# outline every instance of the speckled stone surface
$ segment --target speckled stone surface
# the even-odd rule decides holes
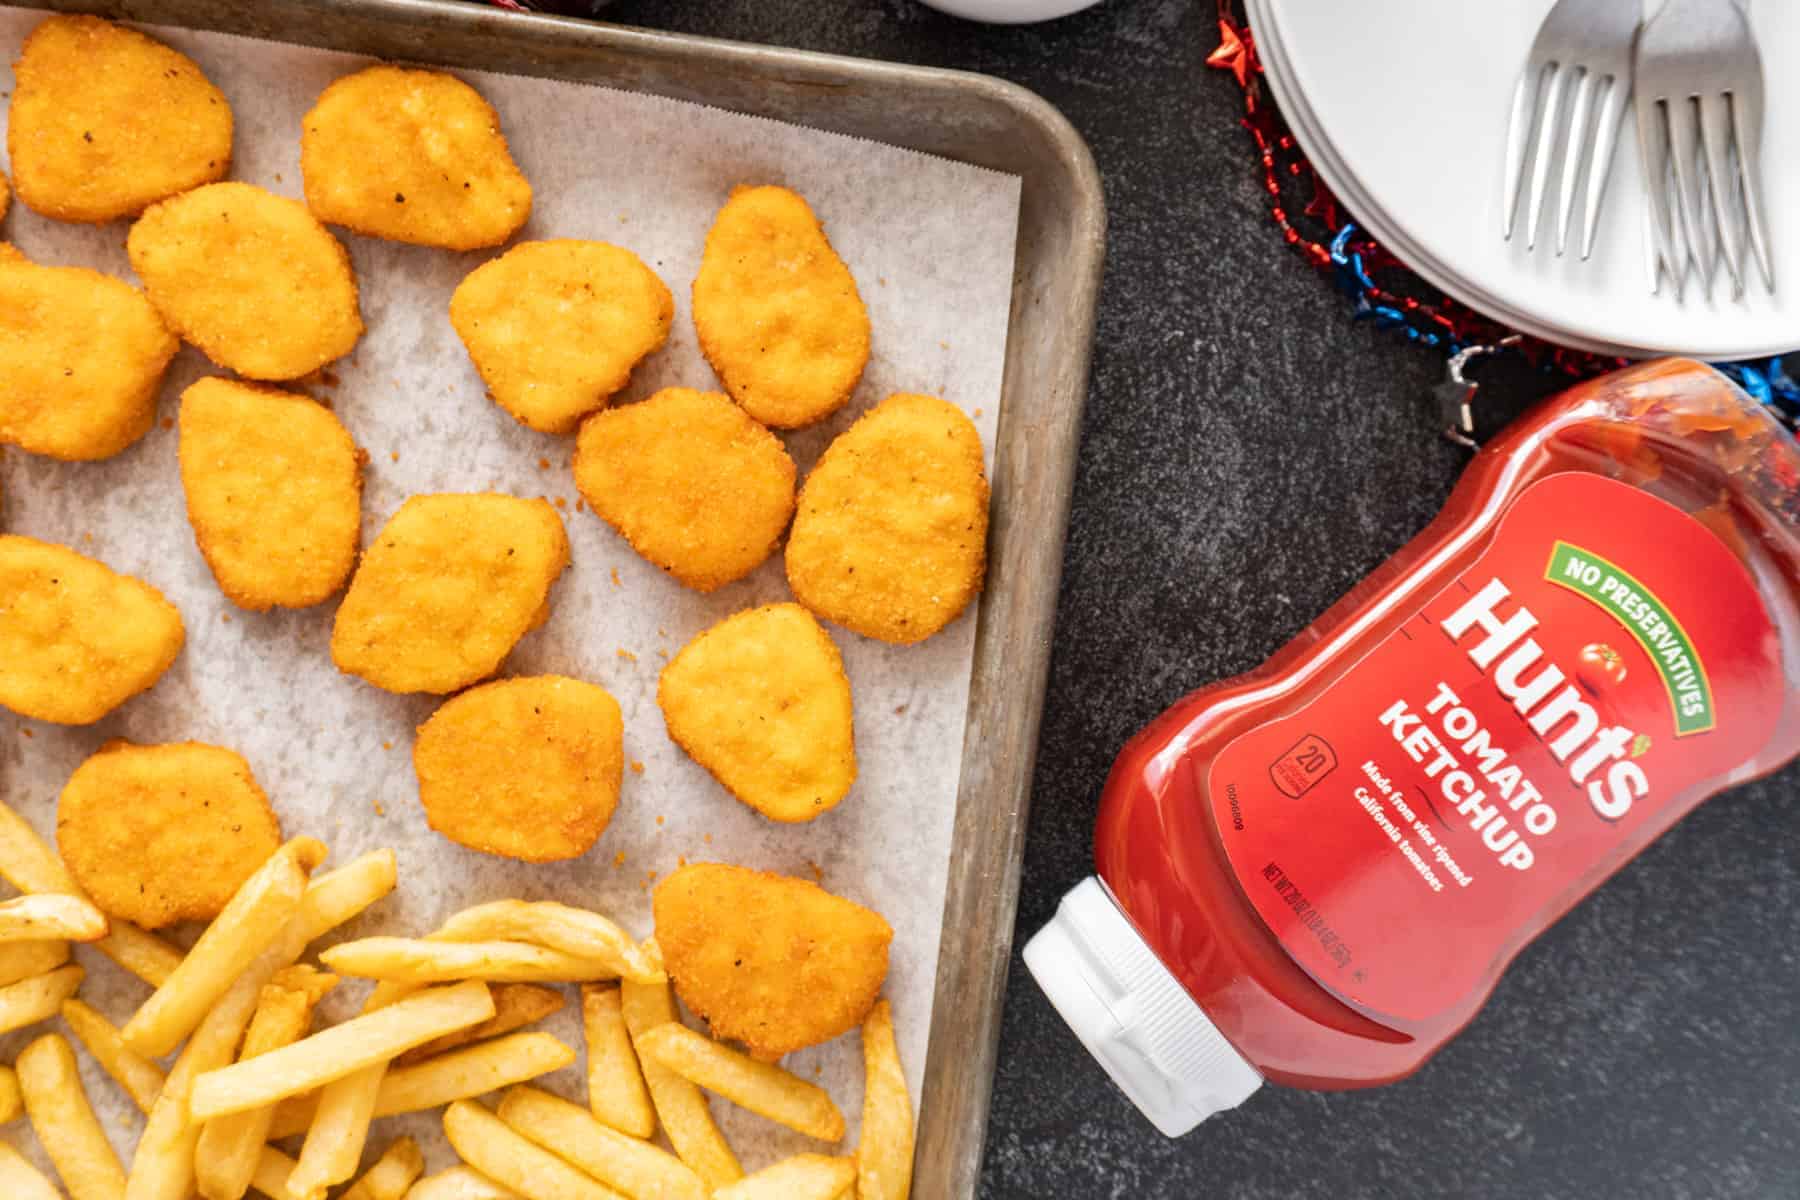
[[[1090,831],[1099,786],[1119,744],[1185,690],[1255,665],[1423,525],[1440,505],[1464,458],[1434,435],[1427,392],[1441,366],[1431,354],[1349,322],[1343,300],[1278,241],[1236,120],[1240,101],[1232,82],[1202,65],[1217,36],[1206,0],[1111,0],[1091,12],[1031,30],[982,29],[899,0],[630,0],[606,15],[631,24],[993,73],[1033,88],[1061,108],[1088,139],[1104,175],[1112,230],[1017,926],[1021,943],[1090,868]],[[1800,773],[1791,771],[1706,805],[1523,955],[1473,1025],[1412,1080],[1382,1090],[1326,1096],[1271,1088],[1178,1143],[1156,1136],[1088,1058],[1014,958],[981,1196],[985,1198],[1554,1198],[1800,1198]],[[1545,382],[1508,374],[1488,390],[1522,400]],[[1371,94],[1404,95],[1390,80]]]

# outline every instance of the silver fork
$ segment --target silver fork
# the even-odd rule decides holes
[[[1638,126],[1654,241],[1679,293],[1688,260],[1693,260],[1709,295],[1716,264],[1713,247],[1720,247],[1737,298],[1743,294],[1745,233],[1767,290],[1774,291],[1773,269],[1762,199],[1759,159],[1764,95],[1760,56],[1743,7],[1732,0],[1670,0],[1640,32],[1635,57]],[[1686,253],[1678,253],[1672,207],[1679,216]]]
[[[1585,179],[1586,187],[1580,255],[1585,260],[1591,254],[1597,221],[1616,146],[1618,130],[1632,89],[1632,42],[1642,17],[1642,0],[1559,0],[1540,27],[1515,90],[1507,137],[1503,231],[1511,239],[1521,190],[1527,191],[1526,247],[1535,248],[1541,211],[1554,164],[1561,159],[1557,253],[1564,253],[1578,180]],[[1573,79],[1575,91],[1566,136],[1559,120],[1563,95]],[[1533,144],[1528,190],[1524,184],[1528,150]]]

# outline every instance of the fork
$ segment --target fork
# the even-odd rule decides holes
[[[1743,295],[1745,231],[1766,288],[1773,292],[1774,278],[1761,189],[1759,159],[1763,110],[1763,79],[1760,58],[1743,6],[1730,0],[1672,0],[1640,31],[1635,56],[1638,125],[1654,242],[1679,292],[1687,261],[1692,258],[1709,296],[1716,267],[1713,246],[1721,247],[1736,298]],[[1678,257],[1669,193],[1672,189],[1687,251]]]
[[[1618,131],[1632,87],[1632,44],[1642,16],[1642,0],[1559,0],[1539,28],[1515,91],[1507,135],[1503,233],[1512,238],[1520,193],[1527,190],[1526,231],[1527,249],[1535,248],[1541,211],[1554,165],[1560,158],[1561,170],[1558,205],[1557,254],[1564,253],[1578,181],[1585,178],[1586,186],[1580,254],[1584,260],[1591,254],[1597,220],[1616,147]],[[1559,121],[1563,94],[1574,79],[1573,109],[1565,133]],[[1528,190],[1525,182],[1528,149],[1535,143]]]

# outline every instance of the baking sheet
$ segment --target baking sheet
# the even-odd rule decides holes
[[[975,629],[972,613],[923,646],[897,649],[833,629],[855,692],[860,781],[841,807],[806,827],[776,827],[734,801],[668,741],[653,697],[658,670],[692,635],[732,611],[787,596],[778,557],[746,581],[701,598],[641,560],[580,505],[567,468],[573,440],[530,433],[490,403],[444,315],[451,290],[486,254],[459,255],[342,235],[357,267],[368,334],[314,394],[329,400],[371,458],[364,499],[365,538],[411,493],[494,489],[562,501],[575,564],[555,589],[550,622],[520,643],[502,673],[562,672],[606,685],[623,707],[628,770],[619,811],[594,851],[573,863],[534,867],[463,851],[426,828],[410,764],[411,732],[437,701],[391,696],[336,672],[327,653],[333,603],[300,613],[244,614],[223,600],[193,545],[180,497],[173,431],[160,426],[127,453],[102,464],[58,464],[9,451],[0,462],[8,530],[66,543],[155,584],[181,608],[190,634],[186,651],[157,687],[94,727],[71,730],[0,715],[0,788],[43,833],[52,832],[56,792],[77,763],[106,739],[215,741],[246,754],[289,832],[324,837],[338,862],[383,844],[401,851],[401,890],[348,932],[421,931],[464,905],[506,895],[559,899],[609,912],[641,936],[650,933],[649,887],[684,859],[730,861],[803,875],[883,912],[896,928],[889,985],[915,1101],[923,1071]],[[851,407],[823,427],[785,438],[804,472],[830,437],[891,390],[937,392],[970,412],[992,456],[1018,218],[1018,178],[898,149],[655,98],[559,82],[463,72],[494,104],[537,199],[522,237],[593,237],[632,248],[671,285],[678,311],[668,347],[638,370],[625,400],[671,385],[716,386],[695,344],[686,298],[711,216],[734,183],[780,181],[806,194],[856,278],[873,320],[873,356]],[[236,177],[299,196],[298,121],[325,84],[366,59],[166,28],[155,34],[194,57],[232,100],[237,119]],[[2,232],[34,258],[127,274],[123,224],[93,229],[55,225],[17,206]],[[828,1086],[856,1130],[862,1073],[856,1037],[789,1057],[787,1066]],[[713,1109],[749,1168],[819,1145],[716,1101]],[[87,998],[122,1021],[145,988],[90,955]],[[139,1125],[115,1087],[87,1063],[88,1085],[123,1152]],[[370,1150],[403,1131],[420,1136],[434,1167],[449,1161],[434,1117],[381,1122]],[[178,390],[213,367],[184,350],[166,380],[160,416],[173,418]],[[39,13],[0,9],[0,56],[10,60]],[[581,1063],[544,1080],[553,1090],[580,1097]],[[360,1000],[361,986],[341,988],[326,1010],[341,1017]],[[548,1026],[579,1048],[578,1026],[568,1011]],[[0,1059],[23,1041],[0,1040]]]

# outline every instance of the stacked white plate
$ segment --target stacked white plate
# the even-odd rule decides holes
[[[1769,0],[1751,7],[1763,59],[1767,92],[1762,160],[1776,281],[1772,296],[1752,277],[1745,297],[1734,300],[1722,276],[1709,299],[1692,277],[1679,303],[1666,282],[1660,296],[1650,292],[1644,197],[1633,115],[1627,114],[1592,256],[1555,253],[1555,214],[1546,214],[1535,249],[1526,248],[1523,219],[1510,242],[1502,237],[1503,147],[1512,93],[1536,31],[1554,0],[1368,0],[1246,0],[1269,87],[1308,159],[1355,219],[1417,273],[1452,297],[1517,329],[1565,345],[1616,355],[1686,354],[1712,360],[1760,357],[1800,349],[1800,2]]]

